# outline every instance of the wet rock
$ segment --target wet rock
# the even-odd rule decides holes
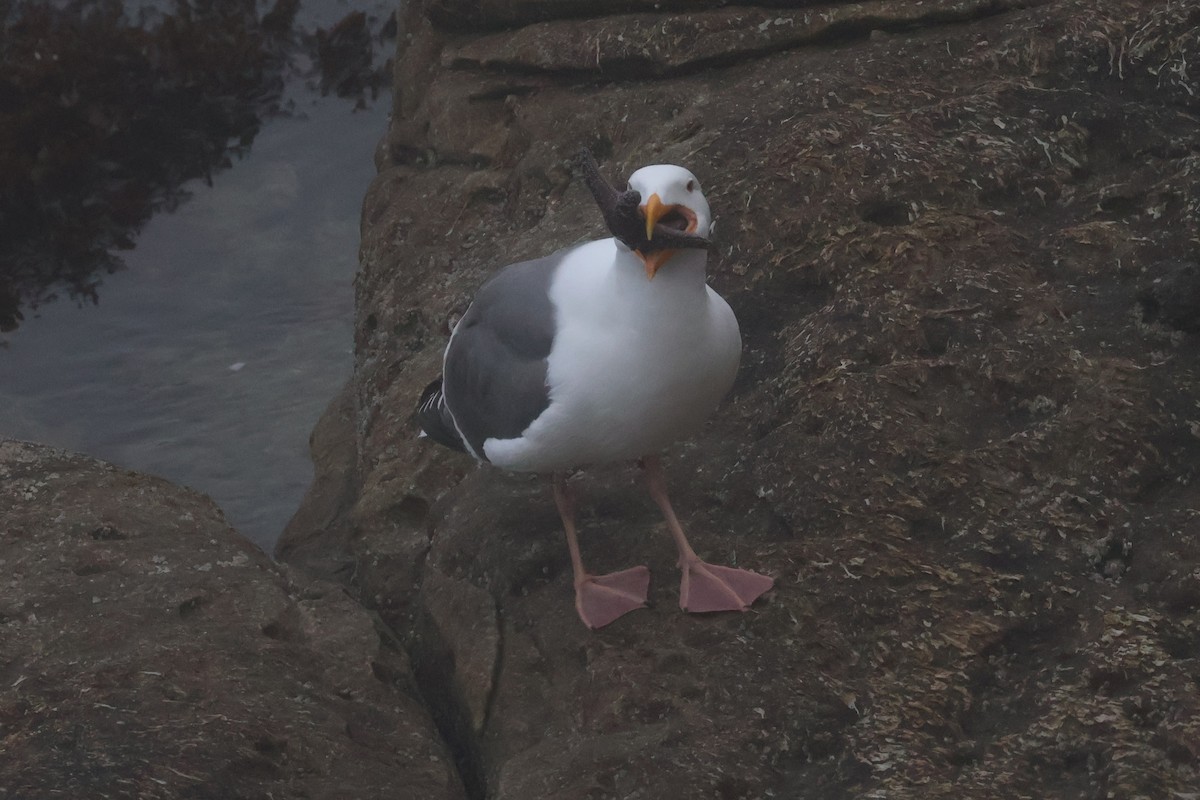
[[[238,798],[362,797],[463,798],[462,786],[411,681],[406,654],[381,637],[371,617],[333,583],[298,581],[229,528],[210,499],[160,480],[45,447],[0,441],[0,686],[0,717],[5,733],[5,756],[0,762],[0,787],[10,797],[78,796]]]

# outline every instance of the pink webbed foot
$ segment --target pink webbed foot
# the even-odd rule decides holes
[[[593,630],[607,625],[630,611],[645,607],[650,576],[649,569],[643,565],[602,576],[585,575],[576,585],[576,609],[584,624]]]
[[[694,613],[725,611],[747,611],[754,601],[773,586],[773,578],[742,569],[710,564],[697,559],[684,565],[680,596],[680,606],[683,610]]]

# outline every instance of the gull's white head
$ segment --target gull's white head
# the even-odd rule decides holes
[[[711,215],[709,206],[695,175],[683,167],[663,164],[643,167],[635,172],[629,179],[629,186],[641,194],[643,215],[647,221],[647,237],[652,238],[653,224],[659,224],[707,237],[711,227]]]
[[[685,168],[673,165],[662,164],[642,167],[629,178],[629,186],[641,195],[640,211],[646,223],[646,237],[653,242],[653,232],[656,225],[667,227],[707,238],[711,233],[712,221],[709,205],[694,174]],[[650,277],[678,251],[674,250],[661,250],[642,256]]]

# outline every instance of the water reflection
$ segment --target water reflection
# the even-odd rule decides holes
[[[129,248],[133,235],[156,210],[178,206],[182,181],[208,176],[229,163],[229,154],[244,152],[260,128],[262,117],[277,108],[291,53],[299,48],[292,31],[295,1],[267,27],[260,23],[253,0],[175,0],[169,13],[151,9],[128,15],[121,0],[73,0],[57,4],[31,0],[0,3],[0,331],[14,329],[21,319],[20,306],[35,306],[62,291],[76,298],[95,299],[101,275],[121,268],[113,250]]]
[[[297,105],[303,117],[277,119],[264,126],[248,158],[218,176],[211,188],[198,181],[187,186],[194,196],[173,214],[154,217],[125,256],[127,270],[106,278],[99,305],[81,310],[66,301],[44,306],[10,335],[0,357],[0,435],[48,443],[161,475],[212,495],[223,508],[232,524],[268,551],[311,480],[306,438],[320,412],[348,376],[352,365],[353,275],[356,267],[360,202],[374,172],[372,155],[386,125],[386,100],[356,112],[344,99],[308,97]]]

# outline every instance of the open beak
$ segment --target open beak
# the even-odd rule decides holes
[[[652,193],[642,208],[646,223],[646,235],[648,240],[652,240],[654,228],[658,222],[671,208],[664,204],[657,193]],[[664,264],[675,254],[675,250],[659,250],[646,255],[639,252],[637,253],[644,263],[648,279],[652,279],[657,271]]]
[[[685,231],[690,233],[696,231],[697,223],[695,215],[690,209],[679,205],[665,205],[658,193],[652,193],[641,209],[645,219],[647,240],[652,242],[656,225],[665,217],[674,212],[678,215],[682,215],[682,221],[686,223]],[[638,256],[643,260],[648,278],[652,279],[657,271],[679,251],[672,249],[665,249],[646,254],[636,251]]]
[[[658,222],[671,208],[665,205],[657,193],[652,193],[643,208],[646,224],[646,236],[648,240],[652,240],[654,228]]]

